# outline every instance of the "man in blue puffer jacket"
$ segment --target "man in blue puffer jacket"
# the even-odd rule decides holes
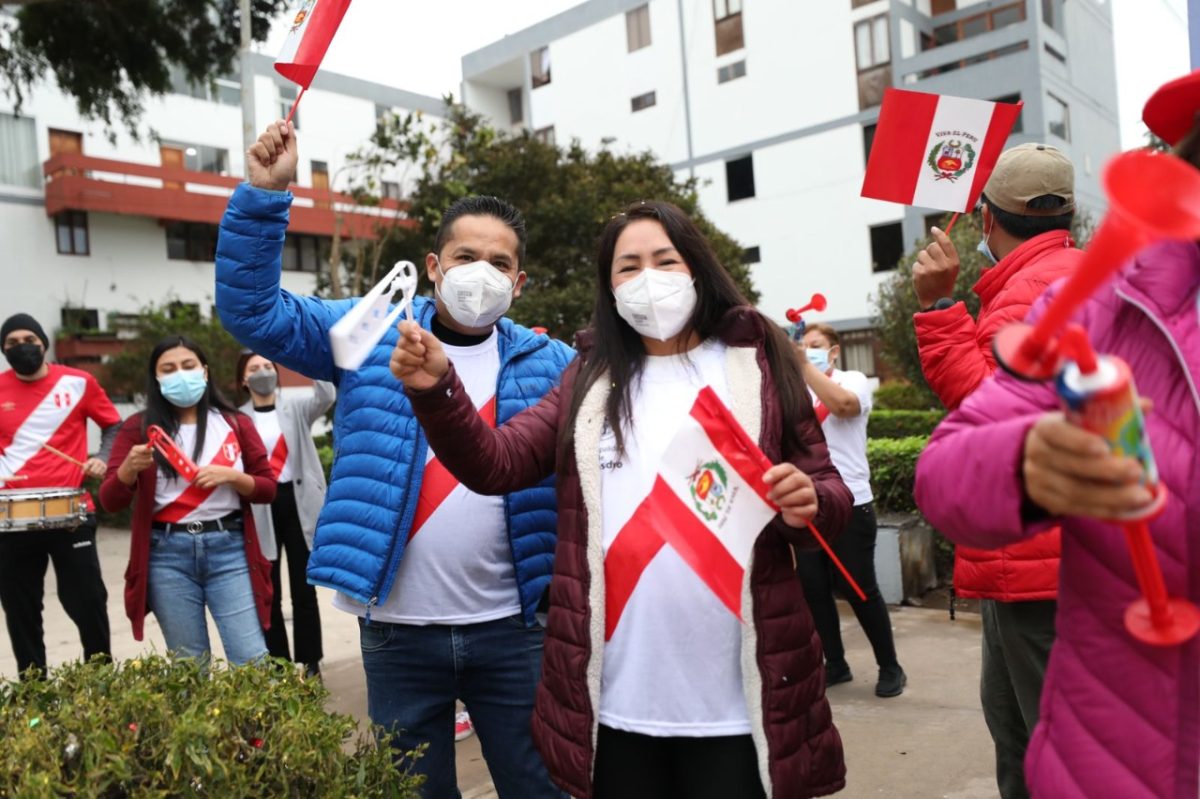
[[[292,196],[286,189],[295,176],[297,149],[294,128],[275,122],[247,152],[248,182],[235,190],[221,224],[217,253],[216,304],[222,323],[244,346],[312,378],[334,382],[339,387],[334,429],[335,460],[326,503],[319,518],[308,570],[309,582],[337,590],[336,607],[360,616],[360,637],[371,720],[396,733],[394,745],[403,752],[427,743],[429,747],[413,768],[426,776],[425,797],[457,797],[454,757],[455,700],[461,698],[470,712],[500,797],[558,796],[531,741],[530,721],[540,668],[542,632],[534,613],[551,577],[555,540],[555,499],[552,481],[502,497],[485,497],[466,490],[437,462],[388,363],[398,335],[390,329],[357,371],[343,371],[334,365],[327,333],[355,301],[298,297],[280,288],[281,256]],[[438,299],[418,298],[413,308],[420,324],[454,347],[469,395],[489,422],[502,424],[554,388],[574,353],[570,348],[502,317],[524,284],[525,225],[519,211],[497,198],[469,197],[447,209],[426,267]]]

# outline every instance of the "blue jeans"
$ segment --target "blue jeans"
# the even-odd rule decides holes
[[[190,657],[208,657],[210,646],[205,611],[207,605],[217,625],[226,659],[237,665],[267,655],[263,631],[258,616],[244,549],[243,532],[239,529],[198,533],[152,531],[148,583],[148,602],[161,627],[168,649],[175,654]]]
[[[461,698],[471,717],[497,793],[501,799],[533,799],[564,796],[551,783],[543,761],[533,746],[530,726],[536,688],[541,677],[542,627],[526,627],[520,615],[495,621],[463,626],[422,626],[360,621],[360,639],[367,685],[369,714],[373,722],[394,733],[393,746],[402,753],[427,743],[429,747],[411,768],[428,778],[422,790],[425,799],[455,799],[460,796],[456,783],[454,731],[455,701]]]

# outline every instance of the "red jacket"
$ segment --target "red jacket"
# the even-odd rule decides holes
[[[1083,257],[1066,231],[1050,231],[1027,241],[983,273],[973,288],[982,301],[977,323],[960,302],[946,310],[917,313],[914,317],[923,372],[928,383],[949,410],[953,410],[998,368],[991,348],[993,336],[1006,324],[1023,320],[1033,304],[1051,284],[1073,271]],[[954,579],[956,591],[960,596],[1010,601],[1056,599],[1060,551],[1060,530],[1056,528],[1013,545],[993,551],[957,546]]]
[[[453,369],[432,389],[408,393],[415,412],[440,460],[473,491],[500,495],[557,474],[558,535],[543,658],[543,676],[537,690],[532,727],[535,741],[555,782],[574,797],[591,799],[604,642],[605,591],[600,510],[600,463],[598,453],[609,381],[598,380],[583,398],[570,445],[560,452],[556,445],[571,406],[580,359],[564,372],[563,383],[537,404],[494,431],[482,422]],[[808,549],[817,547],[808,532],[788,527],[779,516],[759,534],[743,586],[745,624],[742,629],[743,684],[762,781],[769,797],[801,799],[840,791],[846,782],[842,746],[825,697],[821,645],[793,567],[791,544]],[[781,409],[763,348],[767,321],[751,308],[732,309],[722,324],[734,414],[773,462],[791,461],[813,478],[818,496],[817,529],[836,537],[849,519],[853,498],[830,461],[822,431],[804,393],[800,437],[807,444],[803,451],[782,451]],[[581,346],[580,358],[587,359],[587,346]]]
[[[136,640],[143,640],[144,615],[150,610],[147,604],[148,567],[157,470],[156,463],[140,473],[134,489],[127,488],[117,477],[118,469],[132,447],[146,442],[142,412],[128,418],[121,427],[110,455],[107,472],[99,491],[100,504],[111,513],[134,504],[130,556],[125,575],[125,607]],[[261,553],[250,507],[251,503],[270,503],[275,499],[276,485],[265,447],[250,418],[240,412],[224,418],[236,432],[241,447],[244,471],[253,477],[255,486],[251,496],[242,498],[243,534],[246,555],[259,618],[264,630],[269,627],[272,595],[271,564]]]

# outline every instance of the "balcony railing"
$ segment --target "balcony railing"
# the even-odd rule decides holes
[[[169,221],[218,224],[223,214],[230,194],[241,181],[237,178],[176,168],[127,162],[75,154],[59,154],[44,163],[46,212],[50,217],[67,210],[99,212],[138,216]],[[291,190],[295,198],[290,213],[288,231],[330,237],[337,228],[345,239],[376,239],[380,228],[414,224],[405,216],[406,205],[395,200],[381,200],[377,206],[358,204],[351,196],[325,189],[320,190],[293,186]]]

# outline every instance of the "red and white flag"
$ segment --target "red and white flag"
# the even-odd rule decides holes
[[[606,640],[610,639],[644,570],[664,546],[670,546],[735,616],[742,617],[741,587],[756,539],[779,511],[768,499],[764,475],[771,463],[710,388],[704,387],[666,450],[653,488],[612,542],[605,556],[606,596]]]
[[[885,94],[861,192],[861,196],[915,206],[962,213],[971,213],[992,172],[1023,106],[1021,102],[1010,104],[893,89],[888,89]]]
[[[350,0],[299,0],[292,21],[290,32],[275,63],[276,71],[305,89],[309,87],[350,4]]]

